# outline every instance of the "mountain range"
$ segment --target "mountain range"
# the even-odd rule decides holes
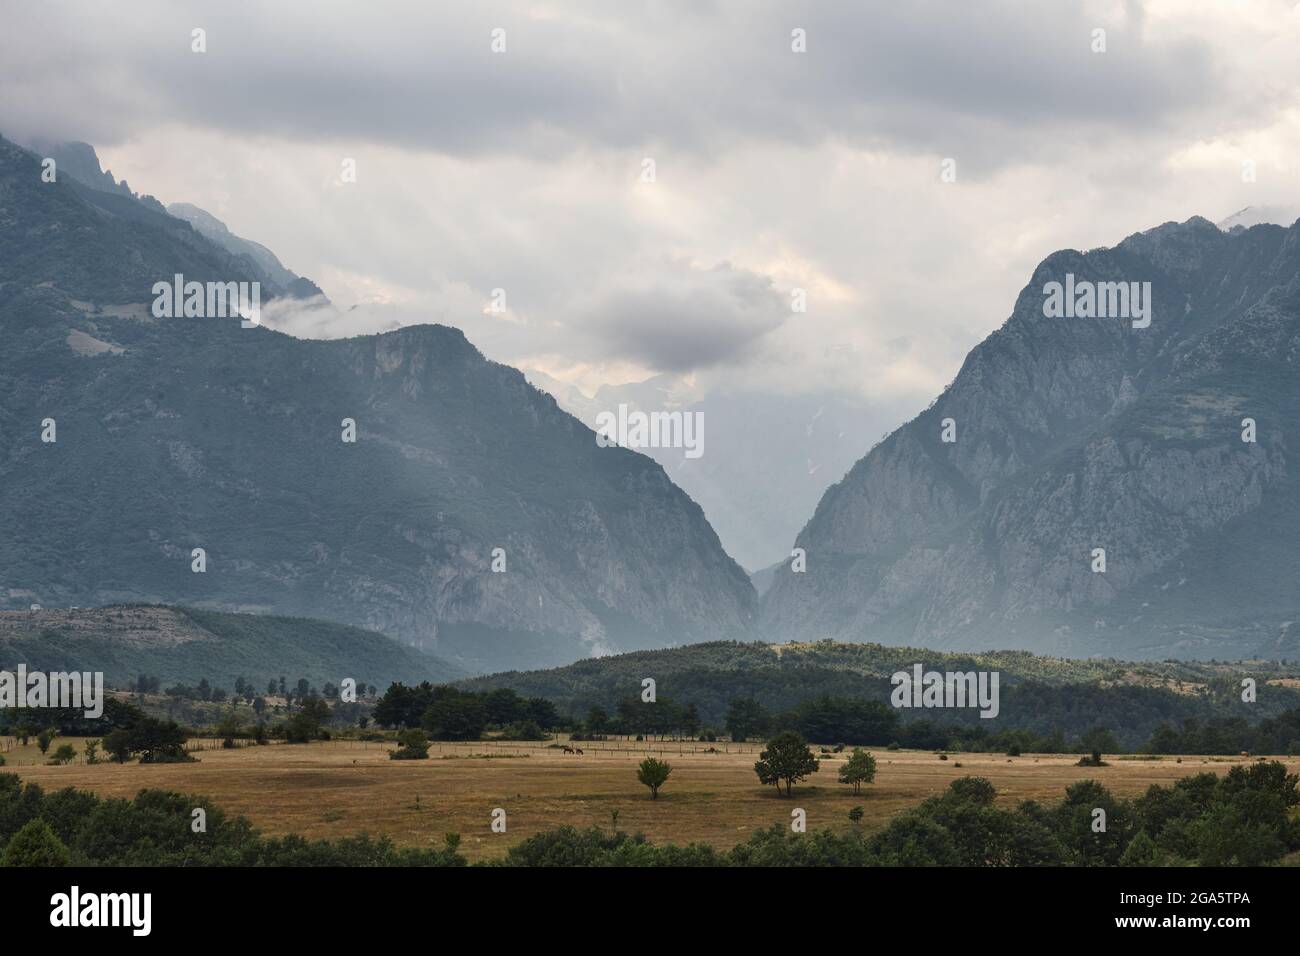
[[[789,395],[768,394],[758,390],[706,390],[686,385],[679,376],[661,375],[642,382],[601,386],[592,397],[535,369],[522,369],[531,383],[554,396],[561,407],[596,429],[600,413],[616,414],[621,405],[633,412],[677,412],[700,416],[704,429],[703,454],[690,458],[682,447],[649,447],[637,449],[661,463],[672,480],[700,504],[729,554],[750,571],[760,573],[755,585],[765,580],[761,573],[789,554],[789,545],[828,486],[844,475],[870,441],[893,424],[888,411],[841,393],[829,392]]]
[[[179,274],[198,282],[261,281],[263,300],[293,294],[248,252],[236,251],[134,194],[88,187],[69,174],[44,183],[40,156],[0,140],[0,394],[0,609],[157,603],[324,618],[381,631],[472,671],[562,663],[594,653],[736,636],[751,626],[757,598],[743,570],[726,554],[701,511],[651,460],[626,449],[598,447],[594,434],[512,369],[489,361],[454,328],[426,325],[344,340],[307,341],[222,318],[156,318],[150,305],[153,285]]]
[[[1300,226],[1256,225],[1227,233],[1199,217],[1132,235],[1114,248],[1056,252],[1040,263],[1005,324],[971,352],[953,382],[930,407],[875,447],[827,492],[794,544],[806,554],[806,572],[781,567],[763,602],[763,632],[786,639],[828,638],[954,649],[1016,647],[1065,656],[1244,657],[1264,647],[1295,646],[1287,628],[1300,617],[1300,469],[1294,461],[1300,428]],[[1126,317],[1052,318],[1046,298],[1052,282],[1083,288],[1089,283],[1150,283],[1150,325]]]
[[[140,196],[104,170],[84,143],[30,151],[0,139],[0,516],[0,609],[153,603],[328,619],[390,635],[468,672],[555,666],[588,656],[724,639],[872,642],[961,651],[1007,646],[1068,657],[1195,658],[1299,655],[1300,477],[1292,449],[1300,447],[1300,225],[1247,224],[1247,210],[1218,227],[1199,217],[1134,234],[1113,248],[1056,251],[1038,266],[1003,326],[972,350],[952,384],[926,410],[866,451],[862,409],[848,401],[693,393],[666,377],[586,395],[549,377],[490,362],[456,329],[428,324],[334,341],[303,340],[222,318],[155,318],[150,295],[156,281],[260,282],[264,299],[323,298],[317,286],[198,207]],[[599,447],[589,424],[619,405],[705,413],[706,455]],[[1070,288],[1149,289],[1150,319],[1055,317],[1044,303],[1052,282]],[[762,570],[785,534],[800,557]],[[43,181],[44,155],[57,159],[58,180]],[[745,555],[763,599],[729,550]]]

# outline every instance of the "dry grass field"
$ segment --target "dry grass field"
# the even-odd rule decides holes
[[[877,750],[878,778],[858,796],[835,780],[844,755],[822,756],[821,770],[795,789],[793,799],[778,798],[773,788],[759,786],[752,768],[759,746],[718,744],[719,754],[704,753],[702,744],[612,742],[580,744],[584,755],[565,755],[543,744],[493,743],[433,744],[428,761],[391,761],[386,754],[393,744],[346,741],[201,750],[198,763],[148,766],[107,764],[46,766],[34,743],[21,748],[11,739],[0,738],[7,770],[51,790],[71,786],[128,798],[145,786],[206,795],[229,812],[245,815],[267,834],[297,833],[312,838],[332,838],[364,832],[386,835],[400,845],[439,846],[448,830],[462,834],[461,850],[471,861],[499,856],[515,841],[561,824],[611,826],[611,810],[619,810],[619,829],[645,833],[653,842],[705,842],[724,848],[744,840],[753,829],[789,821],[792,807],[806,809],[809,827],[848,828],[848,809],[860,804],[866,813],[860,826],[872,830],[965,774],[986,777],[997,787],[1000,801],[1010,806],[1027,797],[1052,802],[1074,781],[1092,778],[1125,796],[1205,770],[1220,772],[1255,758],[1108,758],[1109,767],[1078,768],[1076,756],[951,754],[946,761],[931,752]],[[673,774],[656,802],[636,779],[635,767],[648,750],[673,764]],[[507,834],[492,834],[489,815],[496,806],[507,810]],[[1278,758],[1300,773],[1300,758]]]

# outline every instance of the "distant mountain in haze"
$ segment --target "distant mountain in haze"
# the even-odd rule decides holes
[[[319,287],[309,280],[299,276],[284,267],[277,256],[268,248],[258,243],[240,237],[232,233],[225,224],[201,208],[188,203],[176,202],[168,205],[165,210],[171,215],[189,222],[197,231],[235,255],[245,255],[252,259],[262,270],[284,288],[291,297],[304,299],[323,295]]]
[[[165,207],[155,197],[134,193],[125,180],[118,182],[111,171],[103,170],[94,147],[84,142],[59,142],[37,139],[30,144],[30,150],[41,157],[54,159],[56,176],[72,177],[80,184],[98,192],[133,199],[151,211],[167,214],[189,223],[198,232],[237,257],[247,257],[266,280],[283,294],[294,298],[306,299],[324,295],[316,284],[288,270],[271,250],[260,244],[232,234],[224,223],[202,209],[189,203],[173,203]]]
[[[70,176],[42,183],[39,157],[0,139],[0,516],[0,608],[88,606],[111,603],[163,603],[330,619],[399,637],[470,671],[555,664],[610,650],[663,646],[745,633],[756,611],[756,595],[744,572],[727,556],[700,509],[648,458],[623,449],[597,447],[594,434],[510,368],[490,362],[456,329],[428,325],[337,341],[304,341],[227,318],[154,318],[152,285],[177,273],[195,282],[264,281],[264,298],[291,294],[247,254],[235,254],[186,223],[128,195],[88,187]],[[356,443],[343,442],[343,419],[355,421]],[[41,441],[47,418],[57,424],[57,442]],[[206,571],[192,571],[196,547],[206,552]]]
[[[690,459],[681,448],[644,448],[636,449],[660,462],[673,480],[700,504],[729,554],[750,571],[767,567],[789,555],[789,544],[827,487],[844,475],[862,448],[884,431],[890,419],[887,414],[841,393],[791,395],[754,391],[700,391],[687,387],[676,376],[662,375],[638,383],[601,387],[593,397],[538,371],[524,370],[531,382],[554,396],[560,405],[593,428],[600,412],[617,413],[620,404],[634,411],[700,413],[704,424],[703,455]]]
[[[1262,224],[1271,224],[1290,226],[1300,217],[1300,208],[1284,206],[1265,205],[1245,207],[1216,224],[1219,228],[1227,233],[1239,228],[1243,229]]]
[[[782,565],[763,601],[762,629],[776,638],[863,640],[949,649],[1015,647],[1069,656],[1238,658],[1286,644],[1287,624],[1300,618],[1300,462],[1300,226],[1259,225],[1227,234],[1202,218],[1134,234],[1112,249],[1055,252],[1039,265],[1005,325],[972,351],[955,380],[930,408],[882,441],[825,495],[795,543],[808,554],[805,574]],[[1127,318],[1049,318],[1044,314],[1045,284],[1068,280],[1078,283],[1150,282],[1155,312],[1148,328],[1135,328]],[[955,430],[955,443],[942,440],[948,419]],[[1097,549],[1105,549],[1105,571],[1096,571]],[[1242,440],[1251,418],[1257,441]]]
[[[64,142],[37,139],[30,144],[30,149],[43,158],[53,159],[55,163],[55,175],[71,176],[82,184],[98,191],[137,199],[156,211],[164,211],[161,203],[152,196],[142,196],[133,192],[125,180],[118,182],[111,172],[102,169],[96,151],[90,144],[76,141]]]

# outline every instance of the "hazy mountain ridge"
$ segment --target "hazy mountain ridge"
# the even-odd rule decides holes
[[[206,211],[190,203],[176,202],[165,207],[168,214],[188,222],[200,233],[235,255],[246,255],[256,263],[265,273],[278,283],[294,298],[309,298],[323,295],[322,291],[310,280],[299,276],[286,268],[269,248],[259,243],[236,235],[230,231],[226,224]]]
[[[288,293],[246,256],[235,256],[206,239],[189,224],[170,215],[153,197],[138,197],[120,183],[117,189],[86,185],[72,175],[62,175],[53,182],[41,182],[41,157],[0,137],[0,305],[29,316],[48,308],[71,307],[84,311],[113,305],[118,315],[148,316],[153,282],[181,273],[195,281],[259,281],[263,302]]]
[[[253,280],[261,273],[247,256],[233,256],[182,222],[125,197],[92,190],[70,179],[42,184],[38,158],[0,140],[0,323],[9,345],[0,357],[0,510],[9,531],[0,541],[0,607],[148,602],[321,617],[382,631],[475,669],[560,663],[596,652],[740,635],[752,620],[757,598],[743,571],[726,556],[698,506],[670,482],[659,465],[630,451],[598,448],[593,433],[509,368],[489,362],[455,329],[430,325],[337,341],[304,341],[228,319],[153,319],[149,309],[151,284],[179,272],[196,281]],[[58,442],[41,442],[41,421],[56,418]],[[207,572],[191,573],[191,550],[207,551]],[[341,442],[342,419],[357,421],[357,443]],[[506,573],[489,570],[495,547],[505,549]]]
[[[0,666],[11,670],[22,662],[31,671],[58,672],[71,670],[103,672],[108,686],[125,687],[141,674],[193,685],[202,679],[229,690],[240,675],[260,690],[270,680],[284,675],[291,684],[303,676],[318,687],[329,681],[337,686],[346,678],[381,687],[393,681],[444,681],[463,675],[461,669],[371,631],[323,621],[267,615],[244,615],[162,606],[112,606],[101,608],[28,611],[0,611]]]
[[[1300,499],[1286,451],[1297,444],[1296,359],[1300,349],[1300,231],[1264,225],[1226,235],[1201,218],[1131,236],[1114,249],[1056,252],[1039,266],[1006,324],[972,351],[955,380],[930,408],[889,436],[828,491],[796,543],[809,553],[805,575],[782,567],[764,601],[763,628],[773,636],[874,640],[953,649],[1008,644],[1058,654],[1242,656],[1265,644],[1296,611],[1294,538]],[[1046,319],[1042,287],[1069,272],[1084,281],[1152,281],[1155,314],[1150,328],[1134,329],[1127,319]],[[1258,443],[1240,441],[1244,416],[1258,421]],[[1107,548],[1107,573],[1091,572],[1092,548]],[[941,443],[942,419],[956,420],[957,442]]]
[[[117,181],[110,170],[102,169],[98,156],[93,146],[83,142],[57,142],[46,140],[36,140],[30,144],[30,149],[43,159],[47,158],[55,160],[55,175],[69,175],[83,185],[99,191],[120,195],[138,200],[156,211],[165,211],[163,206],[154,196],[136,194],[125,180]]]
[[[847,471],[866,442],[884,429],[888,413],[841,393],[785,395],[754,392],[704,391],[685,387],[673,376],[661,375],[642,382],[600,388],[593,397],[535,370],[525,370],[526,376],[587,425],[595,429],[601,411],[617,415],[620,404],[632,411],[698,413],[703,423],[702,455],[687,458],[682,448],[637,448],[663,465],[671,478],[700,504],[730,555],[750,571],[762,570],[789,553],[789,544],[828,485]]]

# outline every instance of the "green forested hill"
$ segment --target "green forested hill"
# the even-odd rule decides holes
[[[508,687],[523,695],[551,698],[562,712],[581,718],[594,705],[612,713],[623,703],[640,698],[643,678],[654,678],[658,699],[683,707],[694,705],[703,724],[721,729],[730,700],[753,699],[771,714],[779,714],[823,697],[890,703],[890,675],[920,662],[927,671],[996,671],[1000,676],[1001,713],[994,719],[981,719],[973,710],[899,710],[903,721],[921,720],[981,728],[990,732],[1021,730],[1044,736],[1058,731],[1073,739],[1098,726],[1108,729],[1123,746],[1141,745],[1161,723],[1179,727],[1184,721],[1236,717],[1252,722],[1300,705],[1300,691],[1271,681],[1296,673],[1300,669],[1261,661],[1230,664],[1205,662],[1133,662],[1042,657],[1018,650],[956,655],[926,650],[824,641],[807,645],[719,642],[591,659],[553,670],[502,673],[465,680],[460,686],[479,691]],[[1260,687],[1256,704],[1240,701],[1240,679],[1253,675]]]

